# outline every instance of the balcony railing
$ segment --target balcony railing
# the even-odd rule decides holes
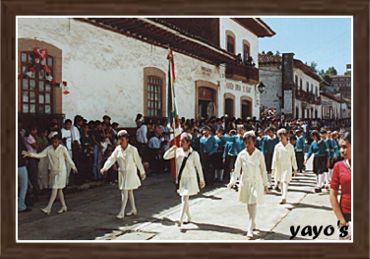
[[[252,66],[243,64],[227,64],[225,74],[226,72],[226,78],[232,78],[230,79],[240,80],[244,82],[257,83],[259,80],[259,73],[258,69]]]
[[[319,105],[321,104],[321,98],[320,96],[316,96],[315,94],[298,89],[295,90],[295,95],[297,99],[304,101],[308,102],[307,103]]]

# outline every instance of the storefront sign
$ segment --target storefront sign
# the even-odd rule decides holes
[[[251,93],[251,86],[243,86],[239,84],[235,84],[231,82],[226,82],[226,86],[225,86],[226,88],[231,90],[240,91],[246,93]]]

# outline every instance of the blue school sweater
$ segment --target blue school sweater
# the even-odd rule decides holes
[[[200,151],[202,155],[206,154],[210,155],[216,153],[217,151],[218,146],[216,140],[216,138],[212,135],[211,135],[207,138],[203,136],[200,139]]]
[[[245,150],[245,145],[243,139],[243,138],[238,135],[232,136],[225,135],[221,137],[223,141],[230,142],[234,143],[235,149],[238,155],[244,148]]]
[[[319,140],[319,142],[313,141],[310,146],[307,157],[307,161],[311,156],[313,154],[316,156],[329,155],[327,146],[324,140]]]
[[[295,151],[298,152],[303,152],[304,150],[305,139],[303,135],[299,137],[296,137]]]
[[[266,135],[266,136],[263,137],[263,141],[262,150],[263,154],[270,154],[274,152],[274,149],[275,145],[279,143],[279,141],[277,137],[271,138],[271,137]]]

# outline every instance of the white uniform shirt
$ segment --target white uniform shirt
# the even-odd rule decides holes
[[[106,171],[115,163],[117,162],[119,166],[118,171],[119,169],[119,176],[118,178],[119,182],[119,186],[118,186],[120,190],[130,190],[137,189],[141,184],[140,180],[136,171],[139,170],[141,175],[145,175],[145,171],[140,158],[137,148],[129,144],[124,151],[119,144],[115,149],[110,157],[108,158],[103,167],[103,170]]]
[[[47,147],[41,152],[36,154],[31,154],[31,157],[35,158],[39,158],[48,157],[48,159],[49,163],[48,168],[51,172],[52,173],[57,174],[62,171],[66,171],[67,170],[66,165],[67,162],[73,170],[77,169],[67,150],[65,146],[61,145],[59,145],[56,149],[51,145]]]
[[[143,124],[142,126],[141,124],[141,127],[137,129],[136,134],[136,139],[139,143],[144,144],[146,144],[148,142],[147,138],[147,134],[148,128],[147,130],[147,125]]]
[[[64,128],[62,128],[61,131],[62,139],[66,138],[66,146],[69,151],[73,150],[72,149],[72,134],[71,130],[68,130]]]
[[[244,149],[238,154],[235,165],[235,170],[231,177],[231,183],[235,184],[241,173],[240,187],[239,190],[239,200],[244,203],[250,204],[254,204],[262,202],[262,198],[264,194],[264,187],[268,185],[267,173],[266,169],[264,156],[262,152],[256,148],[251,155]]]
[[[80,144],[81,144],[80,141],[80,133],[79,129],[75,126],[73,126],[71,130],[72,141],[76,141]]]
[[[294,146],[289,143],[288,143],[284,146],[280,141],[275,147],[273,156],[272,165],[272,169],[275,173],[275,177],[276,181],[290,182],[292,175],[292,167],[295,171],[296,170],[298,169],[296,160]]]

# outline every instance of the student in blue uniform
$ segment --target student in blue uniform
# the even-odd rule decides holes
[[[306,165],[310,157],[314,154],[313,167],[313,171],[317,176],[317,187],[315,188],[315,192],[321,192],[321,190],[323,183],[323,174],[326,170],[326,166],[328,161],[328,150],[324,140],[321,139],[318,131],[317,130],[313,130],[311,134],[313,141],[310,146],[307,156],[307,157],[304,163]]]
[[[244,127],[243,125],[239,125],[237,126],[238,134],[233,136],[229,136],[225,135],[221,137],[222,140],[226,142],[232,142],[234,145],[235,149],[238,155],[242,150],[246,149],[245,148],[245,144],[243,139],[244,131],[245,133]]]
[[[214,165],[215,163],[214,159],[214,155],[217,151],[217,144],[216,140],[209,127],[205,126],[202,131],[203,135],[200,139],[200,153],[204,171],[206,184],[210,186],[214,184],[214,175],[215,169]]]
[[[341,160],[341,155],[339,143],[338,137],[339,139],[339,133],[337,131],[333,131],[331,139],[333,148],[333,162],[332,167],[334,167],[335,163]],[[331,171],[330,174],[332,173]],[[330,176],[331,178],[331,175]]]
[[[217,184],[217,182],[222,183],[223,181],[224,172],[223,155],[225,143],[226,142],[222,140],[221,137],[223,134],[223,130],[219,128],[220,129],[216,130],[216,135],[214,136],[216,140],[217,148],[217,150],[214,155],[214,159],[215,173],[214,180]]]
[[[321,139],[323,139],[326,145],[327,149],[327,155],[328,153],[327,161],[326,170],[324,173],[324,183],[323,183],[326,189],[329,189],[330,183],[330,176],[329,172],[331,171],[330,166],[331,168],[331,163],[334,156],[333,148],[331,139],[327,136],[331,134],[331,132],[329,131],[327,131],[323,129],[320,131],[320,135]]]
[[[302,131],[301,129],[297,129],[296,132],[296,136],[295,153],[297,161],[298,168],[298,172],[303,173],[305,169],[304,164],[304,151],[305,139],[302,133]]]
[[[272,170],[271,168],[272,164],[273,154],[275,146],[279,142],[278,138],[274,135],[273,127],[269,127],[265,129],[265,135],[262,140],[263,144],[262,145],[262,151],[264,155],[267,173],[269,185],[269,190],[273,189],[272,188],[272,178],[271,174]],[[274,184],[276,185],[275,190],[280,191],[279,187],[279,183]]]
[[[223,160],[225,171],[225,177],[228,179],[224,179],[228,182],[230,179],[230,175],[234,170],[235,161],[238,153],[237,152],[235,143],[232,141],[228,141],[225,145],[223,155]],[[233,129],[232,131],[231,129],[228,135],[233,138],[236,134],[236,130]]]

